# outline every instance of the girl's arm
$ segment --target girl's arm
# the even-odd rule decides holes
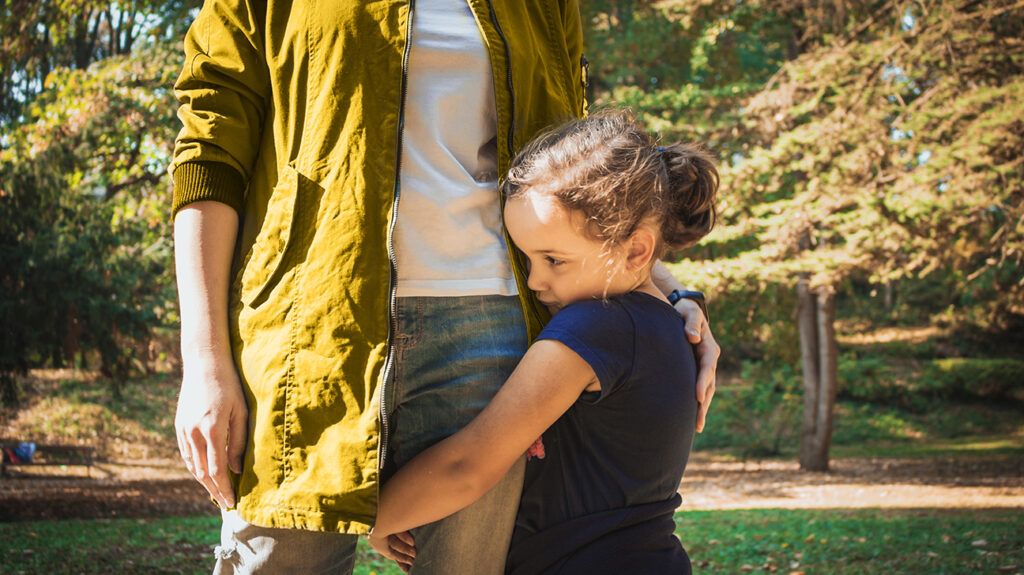
[[[441,519],[471,504],[489,491],[542,433],[566,411],[596,377],[592,368],[578,355],[563,344],[552,340],[541,340],[532,345],[511,376],[484,411],[461,431],[425,451],[403,467],[383,486],[376,523],[370,541],[383,542],[387,536]]]

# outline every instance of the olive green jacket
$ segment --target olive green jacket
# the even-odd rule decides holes
[[[381,419],[382,382],[387,378],[394,275],[391,235],[396,203],[408,46],[414,0],[345,1],[207,0],[185,37],[185,64],[175,87],[182,126],[173,155],[174,211],[195,200],[217,200],[236,207],[241,219],[230,290],[230,331],[233,351],[249,407],[249,437],[241,477],[235,477],[240,516],[256,525],[364,534],[374,522],[382,456],[386,452],[387,430]],[[579,8],[574,0],[468,0],[491,60],[497,109],[499,174],[506,172],[513,154],[542,129],[585,114],[586,73]],[[531,338],[538,332],[546,313],[527,288],[520,254],[509,248]]]

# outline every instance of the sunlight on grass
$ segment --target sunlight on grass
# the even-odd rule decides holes
[[[763,510],[685,512],[676,514],[677,532],[691,557],[696,572],[730,574],[752,571],[833,575],[851,575],[871,572],[897,574],[960,574],[991,572],[1012,572],[1024,563],[1024,538],[1021,534],[1019,510],[844,510]],[[212,550],[219,540],[219,517],[193,517],[188,518],[0,523],[0,545],[5,573],[71,573],[94,574],[115,572],[125,574],[160,573],[209,574],[214,562]],[[379,557],[361,539],[358,551],[356,575],[398,575],[401,571]]]

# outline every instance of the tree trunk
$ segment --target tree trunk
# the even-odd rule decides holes
[[[805,278],[798,281],[798,322],[800,334],[805,396],[804,401],[804,413],[800,455],[800,469],[811,471],[827,471],[829,466],[829,453],[833,423],[833,415],[837,384],[837,346],[835,338],[834,321],[835,316],[834,291],[828,287],[812,291]]]
[[[19,396],[16,376],[14,373],[6,371],[0,371],[0,405],[11,408],[15,408],[19,406]]]
[[[797,317],[801,350],[802,369],[804,384],[804,406],[800,453],[801,468],[806,468],[811,458],[811,453],[814,442],[817,417],[818,396],[818,341],[816,325],[816,302],[813,294],[810,290],[806,278],[798,280],[797,288],[798,302]]]
[[[816,470],[828,471],[835,399],[837,388],[837,346],[834,327],[835,311],[834,291],[829,287],[817,290],[817,316],[819,363],[819,385],[816,432],[817,436],[815,442],[817,453],[812,464]]]

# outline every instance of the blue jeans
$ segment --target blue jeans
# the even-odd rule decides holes
[[[413,297],[397,299],[396,315],[398,327],[394,340],[395,367],[384,396],[390,432],[386,476],[424,450],[463,428],[486,406],[517,365],[529,345],[518,299],[513,296],[469,296],[465,297]],[[525,457],[490,492],[474,504],[445,519],[413,530],[418,549],[413,575],[502,575],[522,487]],[[357,536],[252,526],[239,518],[235,512],[224,512],[221,539],[214,574],[271,573],[317,573],[346,575],[352,573]]]
[[[394,379],[387,391],[391,430],[389,464],[400,467],[424,450],[461,429],[483,410],[514,370],[529,346],[518,298],[503,296],[441,297],[399,298]],[[418,552],[412,571],[415,575],[502,574],[521,494],[526,458],[518,462],[500,483],[474,504],[445,519],[413,530]]]

